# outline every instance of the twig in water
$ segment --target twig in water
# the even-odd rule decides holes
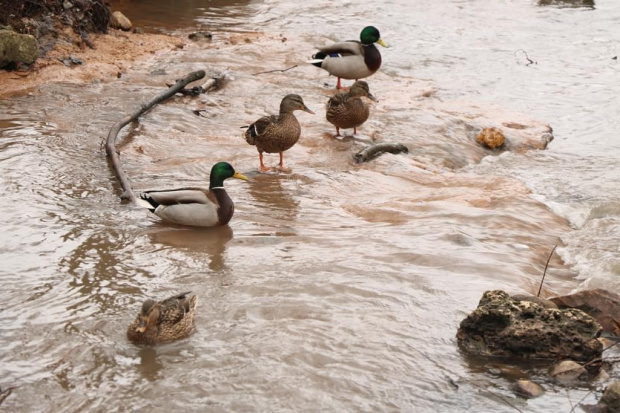
[[[551,258],[554,252],[557,247],[557,245],[555,245],[550,254],[546,263],[543,275],[538,292],[537,297],[539,297],[541,292],[546,274],[547,269]]]
[[[267,71],[259,72],[252,74],[255,75],[264,74],[268,73],[279,72],[285,72],[294,68],[298,67],[298,65],[295,65],[285,69],[279,69]]]
[[[531,64],[536,64],[538,63],[530,59],[526,51],[522,49],[519,49],[514,52],[515,57],[517,52],[522,51],[525,55],[525,57],[528,62],[526,65],[527,66],[529,66]]]
[[[122,128],[139,117],[157,104],[164,101],[173,96],[188,84],[201,79],[205,76],[205,72],[201,70],[189,74],[184,78],[177,80],[175,84],[167,90],[156,96],[146,103],[142,104],[135,111],[116,122],[111,128],[106,141],[105,149],[112,165],[111,165],[123,191],[121,198],[128,199],[134,204],[138,201],[131,188],[129,181],[122,168],[119,155],[115,143],[118,134]]]
[[[388,152],[393,154],[397,154],[403,152],[408,154],[408,148],[402,144],[394,143],[377,143],[379,144],[374,144],[367,147],[353,156],[354,160],[358,163],[362,163],[372,159],[382,153]]]
[[[574,406],[572,408],[569,413],[573,413],[578,406],[591,394],[595,391],[594,390],[590,390],[585,396],[580,399],[578,403]]]
[[[568,389],[565,389],[567,398],[569,402],[569,403],[571,406],[571,411],[574,411],[575,405],[573,405],[572,400],[571,401]]]
[[[465,381],[477,388],[486,391],[490,395],[505,403],[519,412],[522,413],[524,412],[521,410],[504,397],[500,395],[494,393],[486,389],[463,377],[458,376],[458,374],[451,371],[437,362],[421,351],[415,348],[411,348],[414,350],[432,363],[441,370],[442,370],[448,381],[451,384],[458,390],[459,386],[454,381],[447,373],[451,373],[457,375],[460,379]]]
[[[16,387],[15,386],[11,386],[4,390],[0,389],[0,406],[4,401],[12,392]]]

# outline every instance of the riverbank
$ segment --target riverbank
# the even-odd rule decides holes
[[[79,47],[78,36],[68,27],[64,33],[67,39],[56,43],[55,48],[40,58],[26,70],[5,71],[0,69],[0,99],[24,94],[30,92],[44,84],[52,82],[86,83],[99,81],[104,82],[119,78],[133,65],[144,61],[158,54],[185,47],[184,39],[170,35],[158,34],[139,34],[110,29],[107,34],[93,34],[90,38],[93,48]]]

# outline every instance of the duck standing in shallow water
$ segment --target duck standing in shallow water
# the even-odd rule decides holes
[[[186,292],[159,302],[149,299],[144,302],[138,315],[135,320],[127,329],[127,336],[130,341],[139,344],[154,344],[186,337],[194,330],[194,316],[197,300],[196,295],[190,295],[192,292]]]
[[[329,72],[332,76],[337,76],[337,89],[342,89],[341,83],[340,79],[360,79],[365,78],[375,73],[381,67],[381,54],[374,44],[377,43],[385,48],[387,45],[381,38],[378,29],[372,26],[367,26],[360,32],[360,41],[346,41],[319,48],[319,52],[314,55],[310,63]]]
[[[234,213],[234,204],[224,188],[223,183],[226,178],[234,178],[248,180],[245,176],[236,172],[228,162],[219,162],[212,167],[210,175],[210,184],[208,190],[192,187],[169,190],[156,190],[143,192],[140,196],[140,205],[147,208],[156,215],[166,221],[182,225],[208,227],[228,224]]]
[[[339,93],[330,98],[326,107],[326,119],[336,127],[336,136],[340,136],[339,128],[348,129],[353,127],[355,135],[357,133],[356,128],[364,123],[369,118],[369,108],[362,98],[366,97],[374,101],[377,101],[369,91],[369,85],[364,81],[356,81],[352,86],[348,92]]]
[[[311,114],[315,114],[304,103],[302,98],[296,94],[289,94],[284,97],[281,102],[279,115],[264,116],[259,119],[250,125],[244,135],[246,141],[251,145],[255,145],[259,153],[260,168],[262,172],[266,172],[272,169],[265,166],[263,160],[263,152],[272,153],[279,153],[280,157],[279,169],[284,171],[289,170],[283,166],[283,152],[289,149],[296,144],[299,139],[301,132],[301,128],[299,123],[293,112],[296,110],[302,110]]]

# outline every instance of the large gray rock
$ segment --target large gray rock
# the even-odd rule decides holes
[[[20,62],[30,65],[38,58],[38,45],[36,39],[30,35],[20,34],[10,30],[0,30],[0,68],[3,68],[14,62]]]
[[[588,361],[601,356],[603,347],[597,338],[603,330],[597,321],[580,310],[545,308],[533,302],[516,300],[512,298],[505,292],[497,290],[485,292],[477,309],[461,322],[457,335],[458,342],[464,350],[474,354],[481,355],[561,360],[568,359],[579,361]]]

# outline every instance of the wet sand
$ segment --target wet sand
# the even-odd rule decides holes
[[[52,82],[89,83],[96,81],[103,82],[112,81],[122,76],[132,65],[140,63],[156,54],[165,53],[185,46],[186,40],[177,36],[158,34],[138,34],[111,29],[108,34],[100,34],[90,36],[95,49],[80,47],[76,45],[78,37],[70,27],[64,32],[65,40],[58,42],[53,50],[38,59],[29,70],[11,71],[0,70],[0,98],[5,98],[22,95],[32,91],[38,87]],[[67,66],[59,59],[73,55],[84,62],[80,65]]]

